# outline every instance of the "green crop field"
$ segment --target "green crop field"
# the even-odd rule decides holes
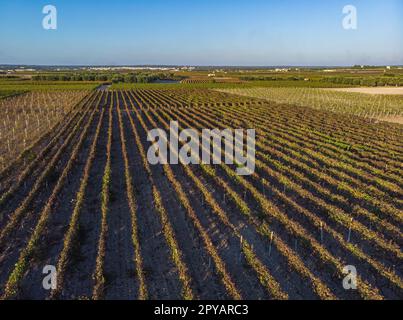
[[[17,92],[36,91],[41,91],[64,90],[89,90],[94,89],[102,83],[100,82],[75,82],[71,81],[67,82],[59,81],[39,81],[17,80],[11,80],[9,79],[5,80],[0,77],[0,92],[12,92],[19,93]]]
[[[185,89],[216,89],[239,88],[268,87],[282,87],[289,88],[300,87],[317,88],[348,87],[347,85],[330,83],[322,81],[303,81],[278,80],[274,81],[246,81],[239,83],[219,83],[211,81],[212,82],[194,83],[172,83],[168,84],[160,83],[116,83],[112,85],[112,89]]]
[[[24,90],[8,89],[3,89],[0,83],[0,99],[20,94],[25,92],[28,90]]]

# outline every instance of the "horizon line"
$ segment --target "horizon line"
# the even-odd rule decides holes
[[[4,64],[0,63],[0,67],[7,66],[11,66],[50,67],[169,67],[173,68],[178,67],[193,67],[197,68],[199,67],[230,68],[281,68],[279,67],[286,68],[284,67],[295,68],[348,68],[360,66],[371,67],[384,67],[388,66],[393,67],[403,67],[403,65],[395,64],[365,64],[343,65],[298,65],[294,64],[286,65],[224,65],[217,64],[219,65],[185,64],[34,64],[6,63]]]

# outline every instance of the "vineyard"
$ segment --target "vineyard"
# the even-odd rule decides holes
[[[367,94],[337,91],[313,88],[250,88],[246,89],[222,89],[223,92],[263,99],[279,103],[284,103],[308,107],[320,110],[325,110],[340,113],[357,115],[365,118],[374,119],[386,117],[399,117],[403,116],[403,100],[402,96],[384,95],[381,94],[372,96]]]
[[[320,102],[316,97],[316,89],[298,89],[293,97],[286,89],[266,89],[245,89],[220,91],[186,88],[172,89],[158,89],[37,92],[0,100],[4,122],[0,122],[1,146],[0,205],[0,295],[2,299],[370,299],[403,299],[402,253],[403,201],[403,126],[390,123],[375,123],[366,118],[354,99],[350,106],[356,116],[346,116],[345,102],[351,94],[328,92]],[[147,131],[158,128],[169,131],[170,121],[178,121],[180,129],[191,128],[197,129],[256,128],[256,171],[250,176],[236,176],[236,165],[150,165],[147,159]],[[369,115],[379,112],[402,113],[401,97],[371,98]],[[43,269],[47,265],[55,265],[57,272],[57,287],[49,292],[42,287]],[[355,291],[343,289],[344,266],[356,266],[358,283]],[[339,93],[346,100],[338,101]]]
[[[190,84],[205,83],[211,83],[215,81],[213,79],[205,78],[197,79],[199,78],[192,78],[190,79],[185,79],[180,81],[180,83],[186,84]]]
[[[2,120],[0,124],[0,139],[2,143],[0,147],[0,171],[4,170],[9,164],[14,159],[31,145],[36,144],[38,139],[42,137],[47,131],[49,136],[54,126],[57,122],[62,121],[67,113],[82,99],[87,95],[88,91],[83,90],[81,91],[65,91],[43,92],[31,92],[0,100],[0,108],[2,115]]]

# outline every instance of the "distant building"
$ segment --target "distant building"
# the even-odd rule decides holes
[[[287,72],[290,70],[287,68],[277,68],[276,67],[275,72]]]
[[[20,69],[15,69],[15,72],[33,72],[37,70],[33,69],[26,69],[22,68]]]

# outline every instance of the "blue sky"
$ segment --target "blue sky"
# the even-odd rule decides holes
[[[148,64],[213,65],[350,65],[356,64],[403,65],[403,0],[397,0],[221,0],[50,0],[46,1],[28,0],[0,0],[0,64],[50,64],[73,65],[82,64],[101,65]],[[44,30],[42,26],[42,8],[48,4],[56,5],[58,12],[58,30]],[[347,3],[356,6],[358,14],[358,30],[344,30],[342,26],[343,15],[342,10]]]

